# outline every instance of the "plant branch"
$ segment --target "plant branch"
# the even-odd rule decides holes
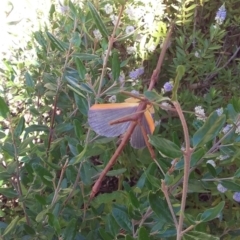
[[[108,60],[113,44],[116,40],[115,37],[117,28],[118,28],[120,21],[122,15],[124,10],[125,5],[124,3],[121,7],[116,24],[115,25],[112,33],[109,39],[108,49],[107,50],[105,58],[104,56],[103,66],[99,82],[98,92],[97,94],[97,98],[99,98],[101,94],[101,89],[104,76],[106,72],[107,64]]]
[[[163,46],[158,60],[157,65],[154,71],[153,72],[148,90],[150,91],[154,88],[155,84],[156,83],[161,70],[161,68],[165,55],[170,39],[170,38],[172,34],[175,23],[171,23],[170,28],[163,44]]]
[[[184,134],[185,146],[186,150],[184,152],[184,170],[183,187],[181,205],[180,214],[177,231],[177,240],[181,240],[182,236],[182,230],[183,226],[184,214],[186,202],[188,186],[188,182],[190,169],[190,162],[191,158],[192,150],[190,146],[190,141],[188,129],[187,124],[179,103],[175,101],[173,102],[172,102],[175,107],[177,111],[183,127]]]
[[[57,187],[55,190],[53,198],[51,203],[51,207],[54,205],[57,199],[59,191],[60,191],[60,187],[64,174],[65,171],[67,167],[68,162],[68,158],[65,162],[64,166],[62,168],[60,176]]]
[[[170,211],[175,225],[176,229],[178,229],[178,223],[173,209],[172,206],[169,196],[168,191],[168,187],[166,185],[164,180],[162,180],[162,184],[161,188],[163,192],[165,197]]]

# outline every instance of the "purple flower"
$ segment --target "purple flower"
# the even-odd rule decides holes
[[[170,82],[166,82],[163,87],[165,92],[169,92],[172,91],[173,87],[172,83]]]
[[[235,201],[240,203],[240,192],[236,192],[233,194],[233,198]]]
[[[220,182],[217,186],[218,191],[223,193],[227,191],[227,187],[226,189]]]
[[[217,24],[221,25],[225,19],[226,17],[226,9],[224,3],[218,10],[216,14],[216,15],[215,19]]]
[[[144,73],[144,68],[142,67],[140,68],[139,68],[130,72],[129,75],[130,78],[135,80],[136,79],[141,75]]]

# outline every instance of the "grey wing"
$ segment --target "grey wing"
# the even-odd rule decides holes
[[[132,136],[131,134],[131,138],[130,142],[132,147],[138,149],[144,148],[146,145],[142,132],[141,128],[139,124],[138,123],[134,130]],[[143,115],[141,120],[141,124],[144,128],[147,134],[151,134],[151,132],[149,126],[145,117],[143,113]]]
[[[116,109],[104,109],[92,110],[90,109],[88,113],[88,122],[91,128],[98,134],[102,136],[111,137],[115,137],[125,133],[130,124],[130,121],[117,124],[111,125],[109,123],[115,120],[117,120],[121,118],[126,117],[136,112],[137,108],[137,106],[133,106],[135,107],[131,107]]]

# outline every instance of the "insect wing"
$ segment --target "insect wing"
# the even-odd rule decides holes
[[[125,103],[117,104],[112,103],[114,104],[96,104],[92,106],[89,110],[88,115],[88,122],[91,128],[98,134],[102,136],[111,137],[115,137],[125,133],[130,124],[130,121],[116,124],[110,126],[110,122],[117,120],[124,117],[128,117],[136,112],[136,111],[138,107],[138,103]]]
[[[142,131],[141,127],[138,123],[134,130],[132,135],[131,138],[130,142],[132,147],[135,148],[140,149],[146,146],[145,140]],[[152,134],[154,131],[155,127],[151,113],[147,110],[148,111],[145,111],[141,119],[141,124],[145,130],[147,135],[150,134]]]

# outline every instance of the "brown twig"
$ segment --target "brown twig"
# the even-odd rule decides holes
[[[186,121],[182,111],[180,105],[177,101],[174,101],[173,104],[175,107],[177,111],[183,127],[184,133],[185,146],[186,150],[184,152],[184,168],[183,187],[181,204],[180,215],[177,230],[177,240],[181,240],[182,236],[182,230],[184,217],[184,213],[186,202],[188,187],[188,182],[190,169],[190,165],[191,155],[193,151],[190,145],[190,142],[189,133]]]
[[[101,91],[102,83],[104,76],[106,72],[107,64],[108,60],[113,44],[116,40],[115,37],[117,28],[118,28],[120,21],[122,15],[125,7],[125,5],[124,3],[121,7],[116,24],[115,25],[112,33],[109,39],[108,48],[106,54],[106,56],[104,58],[103,66],[99,82],[98,92],[97,96],[98,98],[101,94]]]
[[[166,185],[164,180],[162,180],[162,184],[161,189],[162,187],[162,192],[163,192],[165,197],[170,211],[175,225],[176,229],[178,229],[178,224],[173,208],[169,197],[168,190],[168,186]]]
[[[165,55],[168,45],[171,36],[173,31],[174,25],[174,23],[173,22],[170,26],[170,28],[166,37],[165,41],[164,41],[160,56],[159,57],[157,65],[154,71],[153,72],[148,90],[151,91],[154,87],[155,83],[156,83],[161,70],[161,68]]]

